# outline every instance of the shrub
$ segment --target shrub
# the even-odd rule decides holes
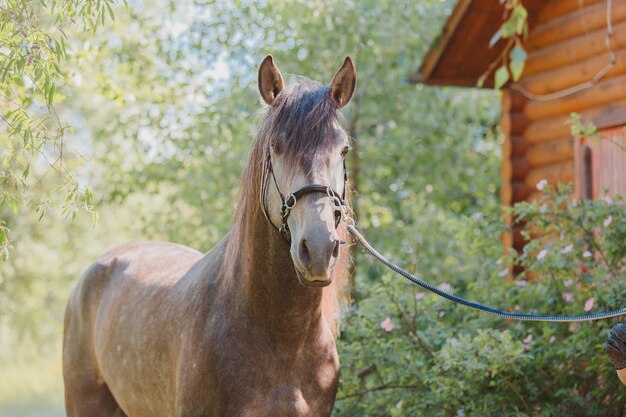
[[[357,272],[357,299],[346,319],[345,332],[339,342],[342,365],[342,385],[336,408],[337,416],[383,415],[422,416],[615,416],[620,415],[626,403],[626,396],[601,347],[616,319],[585,323],[544,323],[507,321],[454,304],[423,291],[380,267],[364,265]],[[397,232],[399,247],[387,255],[396,260],[409,258],[411,263],[404,266],[464,297],[512,311],[555,314],[574,314],[621,308],[626,292],[623,285],[626,257],[626,213],[620,197],[581,201],[574,199],[569,186],[545,187],[542,200],[518,204],[512,210],[517,219],[528,224],[526,236],[530,239],[522,254],[506,254],[499,257],[498,223],[485,220],[482,216],[454,217],[435,207],[420,207],[430,221],[407,225]],[[526,271],[512,280],[508,272],[516,262]],[[428,256],[445,251],[449,256]],[[422,252],[406,248],[423,248]]]

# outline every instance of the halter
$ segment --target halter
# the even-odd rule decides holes
[[[345,158],[343,161],[344,183],[343,191],[341,195],[329,186],[314,184],[305,186],[296,191],[285,196],[281,191],[278,185],[273,169],[269,152],[265,161],[268,166],[267,172],[264,169],[264,177],[261,182],[260,198],[262,210],[267,220],[288,240],[290,240],[290,233],[287,221],[292,210],[300,199],[307,194],[322,193],[329,197],[334,208],[335,222],[336,229],[339,225],[347,206],[345,199],[346,186],[348,179]],[[265,178],[266,172],[270,173],[277,191],[281,199],[281,226],[277,227],[271,220],[267,211],[266,202],[266,188],[267,178]]]

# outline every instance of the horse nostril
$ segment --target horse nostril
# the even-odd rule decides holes
[[[340,242],[339,240],[336,240],[334,244],[333,252],[332,253],[332,257],[334,258],[338,258],[339,254],[339,250]]]
[[[308,267],[310,264],[311,258],[310,254],[309,249],[307,246],[305,238],[300,241],[299,249],[299,253],[300,261],[305,265]]]

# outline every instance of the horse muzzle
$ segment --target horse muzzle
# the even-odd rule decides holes
[[[332,280],[332,271],[338,259],[340,242],[335,232],[330,234],[326,233],[305,233],[296,241],[292,242],[291,252],[299,281],[302,285],[310,287],[324,287],[330,284]]]
[[[332,281],[332,277],[327,278],[322,280],[316,279],[306,278],[305,275],[296,268],[296,273],[298,281],[301,285],[305,287],[316,288],[322,288],[330,285]]]

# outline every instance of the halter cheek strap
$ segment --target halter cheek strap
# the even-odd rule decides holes
[[[342,213],[341,208],[346,206],[345,197],[345,191],[347,180],[347,172],[344,158],[343,164],[344,176],[344,184],[343,191],[341,195],[328,186],[316,184],[305,186],[294,192],[289,194],[285,198],[279,187],[273,170],[270,158],[268,156],[267,161],[269,165],[268,169],[272,177],[275,186],[281,199],[281,227],[276,227],[268,215],[265,200],[265,186],[262,186],[261,197],[261,204],[263,212],[267,220],[278,229],[279,232],[288,239],[290,238],[289,227],[287,222],[291,211],[302,197],[308,194],[317,193],[323,193],[329,197],[335,208],[335,227],[338,227],[342,217]]]

